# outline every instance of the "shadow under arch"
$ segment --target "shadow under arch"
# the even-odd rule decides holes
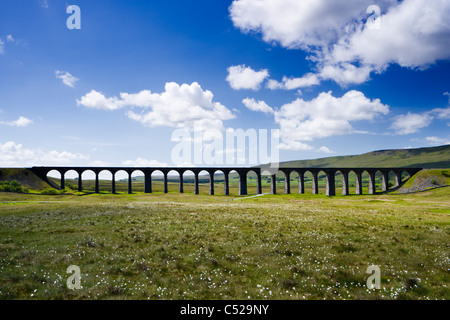
[[[54,169],[49,171],[48,171],[46,175],[46,179],[49,185],[54,188],[57,189],[65,189],[64,173],[63,173],[58,170]]]
[[[61,185],[62,187],[64,184],[64,188],[67,188],[73,191],[78,191],[78,184],[79,174],[76,170],[72,169],[70,169],[62,173],[61,180]]]

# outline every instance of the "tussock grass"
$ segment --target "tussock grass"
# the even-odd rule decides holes
[[[0,205],[0,299],[7,299],[450,299],[449,252],[450,242],[449,187],[419,194],[335,197],[329,198],[322,195],[270,195],[233,201],[234,196],[210,196],[170,193],[119,195],[102,194],[45,196],[41,195],[0,194],[0,202],[9,201]],[[381,267],[382,290],[368,290],[366,268],[373,263]],[[66,288],[68,265],[78,265],[82,273],[82,289],[73,291]]]

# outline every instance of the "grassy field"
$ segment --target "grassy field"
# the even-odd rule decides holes
[[[152,194],[84,194],[52,195],[0,193],[0,299],[450,299],[450,187],[407,195],[393,194],[327,197],[323,195],[266,195],[258,197],[216,196],[156,192]],[[381,290],[366,289],[367,267],[374,264],[381,268]],[[68,265],[80,266],[82,289],[73,291],[66,288]],[[207,193],[204,185],[201,193]]]

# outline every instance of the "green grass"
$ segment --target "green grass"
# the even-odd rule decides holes
[[[450,299],[449,253],[450,239],[450,187],[412,195],[395,194],[329,197],[309,194],[272,195],[250,198],[231,196],[214,196],[157,192],[153,194],[63,194],[53,195],[0,193],[0,299],[291,299]],[[382,290],[369,290],[365,287],[367,267],[373,264],[381,266]],[[82,289],[73,291],[66,288],[68,265],[78,265],[82,273]]]

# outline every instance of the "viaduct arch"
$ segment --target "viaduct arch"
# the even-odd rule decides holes
[[[116,193],[116,187],[115,174],[119,171],[125,171],[128,175],[128,193],[132,193],[132,174],[136,171],[141,171],[145,176],[144,189],[144,193],[152,193],[152,173],[157,170],[163,174],[163,188],[164,193],[168,193],[168,175],[170,171],[174,171],[178,173],[179,177],[179,192],[184,193],[183,180],[183,174],[190,171],[194,176],[194,194],[199,194],[199,173],[205,170],[209,176],[209,195],[215,195],[214,182],[214,175],[221,172],[224,176],[224,195],[229,195],[229,173],[233,171],[237,172],[239,179],[239,195],[247,195],[247,174],[253,171],[256,175],[257,181],[256,194],[262,194],[262,180],[261,178],[263,170],[259,167],[246,168],[240,167],[154,167],[46,167],[33,167],[28,169],[44,181],[49,182],[47,175],[50,171],[58,171],[61,175],[60,189],[65,189],[65,173],[69,171],[75,171],[78,175],[78,191],[82,191],[82,173],[91,170],[95,175],[95,192],[100,193],[99,182],[99,174],[103,171],[109,171],[112,175],[112,193]],[[335,175],[339,172],[342,176],[342,195],[349,195],[349,173],[353,172],[356,176],[355,191],[356,194],[362,194],[362,174],[367,173],[369,177],[369,194],[375,194],[376,189],[375,182],[375,175],[380,171],[382,178],[382,191],[389,191],[389,173],[395,174],[395,182],[393,187],[399,186],[402,182],[402,173],[405,172],[411,177],[423,168],[286,168],[282,167],[277,170],[284,174],[284,194],[291,194],[290,177],[291,173],[296,172],[299,180],[298,189],[298,193],[305,194],[305,173],[309,172],[312,176],[312,193],[317,195],[319,188],[319,174],[324,172],[326,183],[326,195],[331,196],[336,195],[335,186],[336,186]],[[271,175],[271,193],[276,195],[276,173]]]

